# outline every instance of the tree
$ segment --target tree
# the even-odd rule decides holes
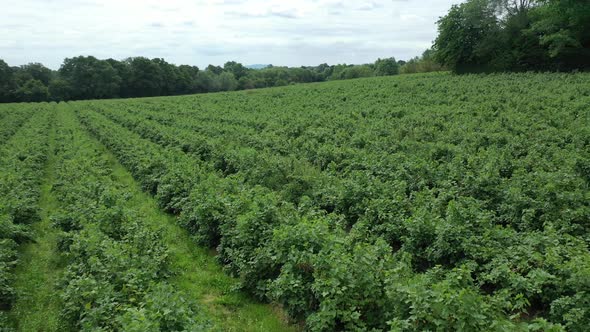
[[[49,100],[57,101],[127,97],[141,97],[223,91],[281,86],[292,84],[325,81],[329,79],[347,79],[380,75],[391,75],[399,73],[400,63],[393,58],[377,60],[374,64],[356,65],[348,65],[344,64],[333,66],[324,63],[316,67],[304,66],[298,68],[274,66],[270,65],[263,69],[257,70],[248,69],[238,62],[232,61],[226,62],[223,67],[210,65],[202,72],[198,67],[184,65],[178,66],[171,64],[160,58],[150,59],[143,57],[130,58],[120,61],[113,59],[100,60],[92,56],[80,56],[71,58],[66,58],[57,73],[36,62],[18,67],[9,67],[5,62],[0,60],[0,102],[38,99],[45,95],[44,90],[38,83],[42,84],[50,95]]]
[[[178,68],[174,65],[170,64],[161,58],[156,58],[151,60],[159,67],[161,83],[161,88],[160,95],[172,95],[176,94],[179,76]]]
[[[223,71],[224,70],[223,68],[219,66],[209,65],[206,69],[206,70],[211,72],[215,74],[216,75],[220,75]]]
[[[224,70],[233,74],[236,79],[238,80],[248,74],[248,69],[241,64],[234,61],[229,61],[224,64]]]
[[[420,57],[416,57],[408,61],[401,67],[400,72],[405,74],[433,72],[445,70],[440,64],[435,61],[434,56],[434,52],[430,49],[426,49]]]
[[[531,22],[530,9],[534,2],[528,1],[501,1],[504,3],[503,12],[505,13],[501,21],[502,32],[501,33],[501,38],[498,44],[502,46],[502,53],[496,56],[491,61],[491,67],[500,70],[511,70],[515,71],[536,70],[542,70],[551,66],[550,61],[545,48],[541,45],[539,35],[531,31]]]
[[[322,80],[318,73],[317,73],[311,69],[304,67],[299,68],[289,68],[289,81],[295,83],[305,83],[314,82]]]
[[[139,97],[158,96],[162,94],[164,83],[164,79],[161,67],[158,63],[144,57],[127,58],[127,62],[129,66],[129,77],[127,81],[127,90],[130,97]]]
[[[538,2],[537,0],[490,0],[490,4],[501,14],[505,14],[509,16],[516,16],[528,12],[528,10]]]
[[[453,5],[449,13],[437,22],[439,34],[433,46],[436,51],[437,60],[443,65],[456,72],[471,70],[475,68],[484,68],[489,59],[493,57],[494,45],[497,47],[497,33],[499,29],[497,19],[494,13],[494,7],[488,0],[470,0],[465,3],[458,5]]]
[[[8,102],[10,101],[12,86],[13,81],[12,80],[13,72],[6,62],[0,59],[0,102]]]
[[[438,21],[439,34],[434,44],[437,61],[456,72],[475,71],[514,71],[537,70],[565,70],[590,68],[590,1],[570,0],[469,0],[464,4],[453,6],[447,15]]]
[[[14,92],[18,100],[24,102],[37,102],[46,101],[49,99],[49,95],[48,88],[40,81],[35,79],[31,79],[21,86]]]
[[[177,75],[177,79],[175,93],[178,94],[186,94],[198,92],[197,81],[199,70],[199,68],[195,66],[182,65],[178,67]]]
[[[324,81],[326,80],[332,75],[333,71],[333,66],[328,65],[327,63],[323,63],[316,67],[315,70],[319,75],[319,80]]]
[[[48,90],[51,98],[50,99],[57,102],[62,101],[66,101],[72,99],[72,88],[68,81],[63,79],[59,78],[51,81],[48,87]]]
[[[236,90],[238,86],[238,82],[234,76],[234,74],[230,72],[224,72],[218,77],[219,81],[220,90],[223,91],[232,91]]]
[[[129,64],[126,60],[122,61],[115,60],[115,59],[110,58],[105,61],[115,70],[116,74],[120,79],[120,84],[118,92],[118,97],[131,97],[129,89],[129,82],[131,75],[131,68]]]
[[[20,70],[28,75],[29,79],[33,79],[37,80],[41,82],[47,86],[51,80],[53,76],[53,71],[40,63],[30,63],[22,66],[21,65]]]
[[[332,75],[330,79],[342,80],[343,79],[353,79],[365,77],[369,77],[374,76],[375,73],[373,68],[368,65],[351,65],[349,66],[343,65],[336,66]]]
[[[118,75],[116,70],[112,67],[110,63],[104,60],[99,60],[91,56],[81,56],[72,58],[66,58],[59,70],[60,77],[67,81],[71,89],[71,99],[90,99],[113,98],[118,96],[121,82],[121,79]]]
[[[590,68],[590,43],[590,2],[586,1],[570,0],[545,0],[542,6],[537,7],[532,10],[533,22],[532,27],[532,31],[542,36],[540,40],[541,45],[547,48],[549,56],[557,61],[557,66],[564,69],[583,68]]]
[[[243,76],[245,77],[241,77],[238,81],[238,88],[239,90],[243,90],[254,89],[255,87],[254,81],[248,76]]]
[[[399,64],[394,57],[390,57],[392,58],[382,59],[378,59],[375,63],[375,75],[378,76],[388,76],[395,75],[399,74],[399,70],[400,66]]]
[[[208,70],[203,71],[198,72],[195,84],[197,91],[201,93],[208,92],[216,92],[220,90],[218,76]]]

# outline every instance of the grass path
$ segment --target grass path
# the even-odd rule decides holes
[[[60,302],[55,287],[63,267],[59,260],[59,254],[56,249],[58,231],[52,227],[50,217],[58,204],[51,192],[54,179],[54,171],[56,160],[54,153],[55,143],[55,128],[51,128],[49,137],[50,147],[45,172],[45,176],[42,183],[40,201],[41,221],[32,225],[33,235],[35,242],[26,244],[21,248],[20,262],[15,271],[16,280],[14,286],[17,291],[17,300],[10,313],[10,318],[17,331],[30,332],[42,332],[59,331],[58,320],[60,309]]]
[[[237,284],[237,280],[227,276],[216,262],[213,254],[207,250],[197,246],[185,230],[178,226],[175,218],[161,211],[152,197],[142,191],[139,185],[128,171],[121,165],[113,154],[96,139],[87,134],[87,137],[95,143],[97,149],[101,150],[108,158],[114,171],[113,176],[132,193],[132,197],[127,203],[129,208],[139,213],[139,217],[146,222],[146,226],[158,231],[162,234],[165,245],[170,249],[172,269],[175,275],[170,282],[176,289],[184,293],[186,297],[197,300],[207,312],[207,316],[212,319],[215,331],[277,331],[286,332],[299,330],[294,326],[288,325],[282,311],[270,305],[258,303],[239,292],[233,290]]]

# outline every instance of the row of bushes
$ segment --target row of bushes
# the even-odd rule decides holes
[[[44,109],[44,105],[39,106],[37,105],[28,105],[24,107],[18,107],[15,105],[9,105],[7,106],[3,106],[0,110],[0,119],[1,123],[0,132],[0,142],[7,142],[20,128],[26,121],[30,119],[34,112],[43,112]]]
[[[171,275],[168,250],[157,231],[149,229],[138,212],[128,203],[132,194],[114,178],[111,162],[79,126],[72,112],[65,106],[60,106],[57,129],[57,147],[55,153],[58,160],[53,191],[60,203],[60,210],[52,216],[53,226],[60,228],[59,248],[68,263],[59,287],[62,304],[60,324],[64,331],[200,331],[209,327],[197,305],[191,300],[185,298],[166,281]]]
[[[561,328],[542,319],[520,320],[528,311],[527,295],[515,293],[508,289],[500,292],[481,293],[482,284],[472,276],[481,273],[472,259],[453,268],[433,267],[420,274],[420,261],[413,255],[422,252],[445,258],[445,252],[452,252],[463,235],[470,239],[476,235],[460,231],[449,238],[452,227],[437,229],[438,249],[433,254],[428,247],[429,218],[417,218],[400,228],[400,237],[406,233],[405,250],[394,251],[393,247],[367,229],[374,227],[360,222],[348,232],[337,214],[327,214],[305,204],[305,198],[296,207],[268,188],[247,184],[240,173],[224,176],[205,163],[200,163],[174,147],[164,148],[142,139],[137,135],[112,123],[103,116],[81,108],[78,113],[86,127],[116,154],[120,160],[148,190],[156,196],[163,207],[173,207],[180,215],[180,221],[201,243],[218,247],[220,260],[230,272],[240,277],[244,288],[259,297],[281,303],[294,319],[306,319],[308,329],[317,331],[383,329],[423,330],[435,328],[513,330]],[[527,243],[513,232],[491,225],[476,233],[489,238],[484,250],[493,250],[503,240],[522,250],[538,250],[534,244]],[[502,279],[514,277],[546,285],[530,272],[534,268],[527,262],[522,262],[521,270],[508,269],[500,279],[508,285],[511,280]],[[469,201],[457,203],[453,217],[458,225],[471,216]],[[583,300],[564,297],[570,301],[563,309],[577,308]],[[580,270],[548,279],[557,280],[567,277],[574,282]],[[565,321],[557,312],[553,321]],[[569,269],[579,265],[565,261]],[[555,235],[546,241],[554,241],[559,237]],[[584,243],[577,243],[574,247],[583,248]],[[496,271],[496,265],[485,271]],[[563,296],[566,290],[561,290],[557,296]]]
[[[13,287],[14,273],[13,269],[18,263],[18,246],[32,240],[33,235],[30,229],[31,224],[39,220],[39,209],[40,187],[43,176],[48,149],[47,136],[49,128],[49,117],[51,113],[49,109],[41,109],[29,119],[25,116],[26,112],[5,114],[0,130],[6,140],[4,144],[0,145],[0,195],[1,199],[0,204],[0,329],[8,326],[5,314],[12,306],[18,295]],[[16,133],[11,137],[10,133]]]

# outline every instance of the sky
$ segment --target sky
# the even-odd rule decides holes
[[[220,65],[231,60],[246,64],[269,64],[285,66],[295,66],[344,63],[355,64],[374,62],[378,58],[394,57],[403,61],[419,55],[431,45],[436,36],[436,21],[460,0],[274,0],[2,0],[0,16],[0,58],[12,66],[38,61],[53,69],[58,69],[64,58],[82,55],[92,55],[100,59],[112,58],[120,60],[135,56],[157,57],[178,65],[183,64],[205,67],[209,64]]]

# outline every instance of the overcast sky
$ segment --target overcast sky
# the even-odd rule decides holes
[[[436,36],[436,22],[457,0],[300,0],[296,1],[274,0],[16,0],[3,0],[0,16],[0,57],[10,65],[19,65],[31,62],[40,62],[53,69],[58,69],[64,58],[80,55],[93,55],[99,58],[122,59],[133,56],[161,57],[172,63],[205,66],[209,64],[221,65],[230,59],[246,64],[266,64],[296,66],[306,65],[373,62],[376,58],[393,56],[404,60],[420,54],[429,47]]]

